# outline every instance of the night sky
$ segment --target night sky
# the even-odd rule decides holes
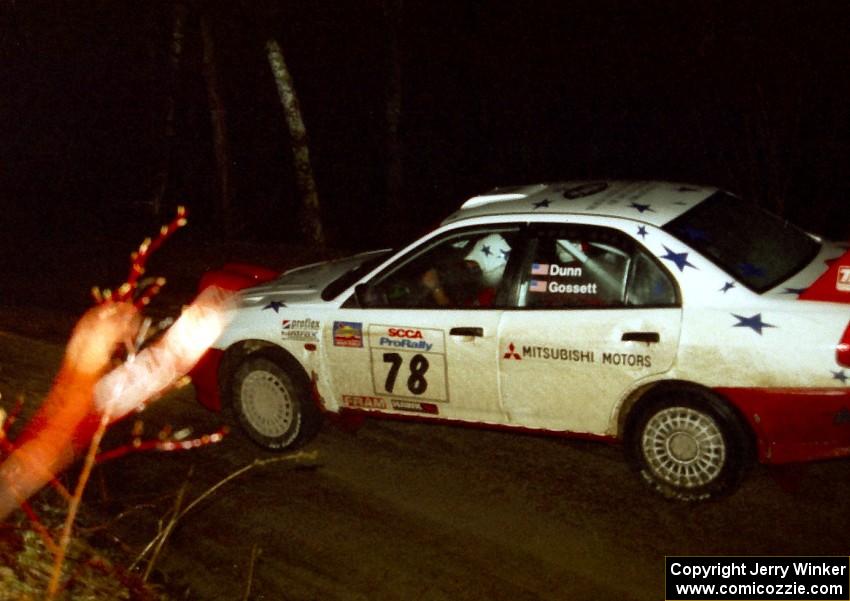
[[[221,225],[214,222],[215,168],[199,25],[202,10],[211,23],[226,115],[238,238],[297,242],[296,215],[298,204],[286,129],[263,47],[269,35],[281,43],[301,100],[324,217],[334,247],[379,247],[394,228],[413,233],[438,222],[466,197],[499,185],[583,178],[667,179],[720,185],[752,198],[813,230],[843,239],[849,236],[850,115],[850,5],[846,2],[615,2],[611,1],[497,2],[403,0],[400,38],[403,90],[401,129],[406,223],[386,223],[385,99],[390,68],[387,25],[381,0],[371,0],[190,3],[182,64],[172,85],[168,50],[174,3],[158,1],[3,1],[0,25],[0,186],[6,234],[47,230],[75,233],[131,220],[145,226],[163,221],[148,213],[158,170],[169,161],[166,204],[187,203],[197,221],[215,236]],[[175,100],[175,145],[171,160],[165,159],[165,113],[171,94]]]

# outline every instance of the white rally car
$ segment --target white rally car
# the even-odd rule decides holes
[[[323,412],[347,415],[389,415],[621,441],[646,481],[662,494],[681,499],[699,499],[732,490],[752,457],[769,464],[850,455],[850,253],[845,246],[822,240],[720,189],[670,183],[598,181],[501,188],[469,200],[434,231],[398,252],[378,251],[279,273],[247,264],[232,264],[206,275],[201,284],[243,290],[231,324],[193,373],[200,402],[214,410],[229,402],[250,438],[269,449],[292,448],[316,435]]]

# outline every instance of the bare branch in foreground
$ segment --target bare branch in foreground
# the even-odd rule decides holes
[[[314,461],[318,455],[317,451],[297,452],[265,459],[256,459],[251,463],[231,473],[206,490],[178,513],[173,514],[168,526],[157,534],[146,546],[130,566],[130,572],[134,569],[154,547],[160,544],[160,539],[168,536],[173,529],[172,522],[174,524],[185,516],[201,502],[229,482],[255,468],[275,463],[287,461],[295,462]],[[150,572],[151,564],[156,557],[152,557],[146,570],[146,575]]]

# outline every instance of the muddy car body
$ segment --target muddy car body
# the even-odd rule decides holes
[[[202,284],[242,289],[240,303],[228,328],[194,372],[200,402],[214,410],[230,403],[250,437],[267,448],[284,449],[304,443],[317,432],[322,413],[407,417],[621,441],[644,479],[662,494],[689,501],[733,490],[751,458],[774,464],[850,455],[850,255],[846,247],[806,233],[747,202],[716,188],[661,182],[598,182],[546,184],[501,189],[470,199],[435,230],[398,252],[381,251],[277,273],[248,265],[231,265],[205,276]]]

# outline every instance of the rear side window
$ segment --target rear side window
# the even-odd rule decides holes
[[[519,307],[538,308],[577,308],[652,307],[674,306],[678,304],[677,289],[667,272],[630,237],[623,233],[609,228],[577,225],[540,229],[531,241],[529,259],[523,270],[518,300]]]
[[[742,200],[723,192],[718,192],[666,225],[663,229],[698,251],[754,291],[761,292],[771,289],[791,277],[814,259],[820,249],[820,244],[810,236],[789,222],[763,210],[754,203]]]

